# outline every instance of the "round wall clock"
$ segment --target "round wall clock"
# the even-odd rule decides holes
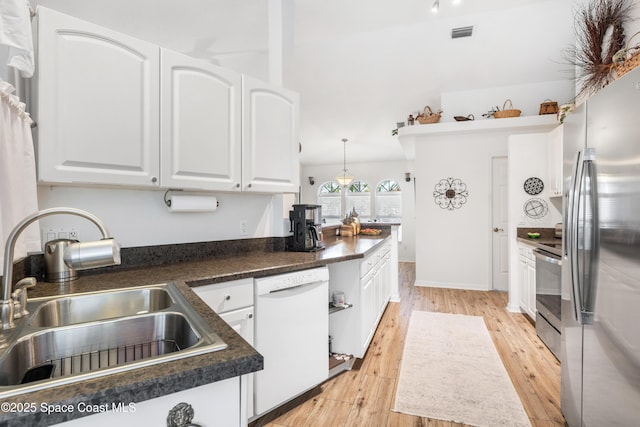
[[[524,183],[524,190],[527,194],[532,195],[537,195],[541,193],[544,189],[544,185],[543,181],[539,178],[535,177],[531,177],[526,179]]]

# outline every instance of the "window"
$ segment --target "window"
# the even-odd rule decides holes
[[[390,180],[383,180],[376,186],[375,201],[375,211],[377,220],[392,222],[400,222],[402,215],[402,201],[400,185],[396,181]]]
[[[371,211],[371,192],[368,184],[363,181],[354,181],[347,187],[346,194],[346,213],[350,212],[355,208],[356,211],[361,219],[368,220],[372,218]]]
[[[322,206],[322,218],[328,220],[341,220],[341,208],[342,204],[341,197],[341,186],[336,182],[330,181],[323,184],[319,187],[317,198],[318,200],[318,204]]]
[[[338,182],[330,181],[323,183],[319,188],[317,194],[317,204],[322,205],[322,218],[329,223],[335,223],[339,222],[355,208],[361,220],[365,222],[375,220],[383,222],[401,222],[402,216],[402,195],[400,185],[395,180],[385,179],[376,184],[375,194],[367,182],[360,180],[353,181],[349,186],[343,188]]]

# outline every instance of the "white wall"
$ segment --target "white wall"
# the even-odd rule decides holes
[[[417,191],[416,196],[416,220],[419,224],[416,230],[416,285],[483,290],[491,289],[491,175],[491,157],[507,155],[507,133],[486,133],[477,135],[416,137],[416,158],[415,163]],[[433,194],[435,185],[441,180],[450,177],[460,179],[466,184],[469,195],[466,203],[459,209],[448,211],[435,204]]]
[[[518,312],[521,291],[518,274],[518,244],[516,240],[518,227],[547,228],[553,228],[557,222],[562,222],[561,199],[557,198],[551,199],[548,181],[549,174],[547,150],[553,133],[562,132],[562,127],[558,127],[548,134],[513,135],[509,137],[508,144],[509,161],[508,166],[509,194],[509,228],[508,232],[509,240],[509,310]],[[525,215],[523,205],[532,197],[542,198],[548,205],[548,214],[539,219],[533,219]],[[530,177],[540,177],[545,184],[545,188],[539,195],[531,196],[524,191],[524,181]]]
[[[214,212],[206,213],[175,213],[169,212],[163,201],[164,191],[48,186],[40,185],[38,191],[39,205],[40,209],[58,206],[68,206],[86,210],[98,216],[105,222],[112,234],[123,247],[131,247],[194,242],[265,237],[278,235],[275,226],[282,221],[273,218],[282,212],[281,196],[215,193],[221,206]],[[100,237],[97,228],[89,222],[77,217],[65,215],[57,215],[40,220],[40,227],[45,233],[50,230],[57,232],[74,228],[78,233],[80,240],[88,240]],[[241,221],[247,221],[247,235],[241,233]]]
[[[405,182],[405,173],[410,171],[412,179],[414,175],[413,162],[405,161],[395,162],[353,163],[347,161],[348,172],[358,179],[374,185],[385,179],[391,179],[396,181],[400,184],[402,191],[402,240],[399,244],[399,261],[415,262],[415,235],[416,231],[414,181]],[[325,182],[333,180],[343,170],[343,164],[332,164],[328,165],[303,165],[301,169],[301,191],[300,199],[301,203],[316,204],[318,188]],[[308,176],[313,176],[316,184],[310,186]]]

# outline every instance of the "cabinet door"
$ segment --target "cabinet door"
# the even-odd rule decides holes
[[[230,326],[248,343],[253,346],[254,344],[254,326],[253,313],[254,311],[253,306],[220,314],[220,317]]]
[[[63,14],[40,7],[38,13],[38,69],[36,95],[38,130],[38,179],[45,182],[76,182],[144,186],[158,186],[159,156],[159,51],[157,46]]]
[[[550,196],[562,196],[562,179],[563,175],[562,171],[563,153],[563,139],[562,126],[560,126],[549,133],[548,140],[548,170],[549,192]]]
[[[361,304],[361,342],[362,354],[365,355],[367,347],[373,334],[373,327],[375,306],[374,302],[375,294],[374,290],[375,286],[374,274],[371,274],[364,278],[362,283]]]
[[[299,98],[298,94],[281,88],[277,88],[255,79],[243,75],[243,96],[242,115],[243,119],[242,154],[242,189],[248,191],[282,193],[299,191],[299,138],[298,133],[299,111]]]
[[[535,259],[527,261],[528,290],[529,294],[527,298],[529,303],[528,310],[529,315],[534,319],[536,314],[536,276]]]
[[[226,312],[219,316],[230,326],[246,341],[253,346],[254,344],[254,307],[247,307],[242,309]],[[254,416],[253,386],[254,378],[254,374],[248,374],[243,382],[243,388],[241,391],[247,399],[246,412],[246,418],[249,419]]]
[[[183,402],[191,405],[194,411],[193,425],[200,425],[210,427],[238,427],[246,425],[246,420],[240,412],[243,397],[240,392],[240,377],[232,378],[136,403],[129,402],[126,395],[120,397],[124,406],[121,411],[111,410],[57,424],[61,426],[70,427],[81,427],[89,425],[93,427],[110,427],[115,426],[124,427],[157,426],[168,425],[167,418],[170,410],[176,405]]]
[[[391,259],[390,253],[383,258],[382,264],[383,262],[382,269],[383,274],[382,285],[382,297],[383,295],[381,306],[381,311],[384,311],[385,308],[390,296],[391,272],[391,264],[390,257]]]
[[[520,308],[526,311],[529,304],[528,297],[529,299],[529,286],[527,264],[527,257],[520,255],[518,267],[519,271],[518,271],[520,290]]]
[[[240,190],[241,142],[241,75],[239,74],[169,50],[161,49],[161,182],[163,187],[228,191],[233,190]]]

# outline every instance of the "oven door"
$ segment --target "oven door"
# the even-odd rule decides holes
[[[538,249],[533,250],[536,260],[536,330],[538,335],[557,358],[559,357],[560,343],[561,317],[561,258],[554,254]]]

